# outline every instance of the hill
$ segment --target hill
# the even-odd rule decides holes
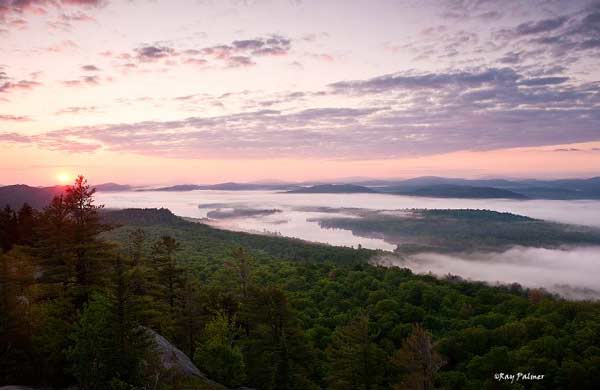
[[[3,207],[7,205],[14,209],[20,208],[25,202],[35,209],[41,209],[49,204],[55,195],[59,195],[65,191],[66,187],[62,186],[42,187],[32,187],[27,185],[19,184],[0,187],[0,207]]]
[[[300,188],[292,190],[286,191],[286,193],[298,194],[309,193],[378,193],[375,190],[367,187],[350,184],[324,184],[322,185],[318,185],[307,187]]]
[[[600,245],[600,229],[596,228],[562,224],[545,221],[508,213],[500,213],[495,211],[466,209],[458,210],[419,210],[399,210],[395,213],[388,211],[363,211],[361,218],[351,217],[342,217],[322,218],[318,220],[321,227],[351,230],[355,236],[383,238],[386,242],[397,245],[402,253],[429,251],[441,252],[502,251],[514,246],[556,248],[562,245]]]
[[[401,180],[377,180],[358,182],[353,184],[362,185],[383,193],[409,194],[415,196],[458,197],[494,198],[498,197],[511,198],[552,199],[600,199],[600,177],[584,179],[538,180],[475,179],[449,178],[430,176]],[[503,194],[497,190],[510,191]]]
[[[175,192],[182,191],[204,190],[227,191],[248,191],[271,190],[286,190],[297,187],[293,185],[283,184],[271,184],[249,183],[242,183],[226,182],[228,183],[223,183],[208,185],[202,185],[188,184],[176,185],[165,187],[151,188],[141,189],[137,191],[171,191]]]
[[[105,183],[93,186],[97,191],[102,192],[112,192],[125,191],[129,191],[133,189],[133,187],[129,185],[123,185],[115,183],[109,182],[111,183]]]
[[[522,194],[509,190],[491,187],[484,187],[460,185],[440,184],[442,185],[434,185],[426,187],[422,187],[412,190],[398,191],[393,193],[414,196],[450,198],[476,198],[491,199],[495,198],[514,199],[527,199],[528,197]]]
[[[299,261],[346,263],[364,263],[379,252],[367,249],[355,250],[344,247],[336,247],[324,244],[307,242],[299,239],[283,237],[278,237],[223,230],[200,223],[190,222],[176,216],[169,209],[124,209],[122,210],[103,210],[102,217],[104,222],[118,227],[104,234],[107,238],[121,242],[126,242],[132,227],[143,228],[146,232],[149,240],[169,235],[191,246],[184,246],[183,255],[192,258],[201,252],[215,255],[223,253],[241,246],[249,249],[258,254]]]

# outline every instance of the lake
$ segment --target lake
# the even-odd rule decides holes
[[[353,215],[337,209],[356,208],[376,210],[391,210],[417,208],[440,209],[487,209],[502,212],[508,212],[551,221],[600,227],[600,201],[594,200],[563,201],[557,200],[452,199],[415,197],[379,194],[290,194],[268,191],[192,191],[188,192],[99,192],[97,196],[98,203],[110,208],[168,208],[178,216],[204,219],[210,211],[240,209],[278,212],[209,221],[211,225],[226,229],[267,234],[275,234],[334,245],[355,247],[359,245],[372,249],[393,250],[395,246],[380,239],[360,237],[347,230],[321,228],[314,219],[341,215],[348,217]],[[380,264],[407,267],[418,273],[431,273],[441,276],[449,274],[458,275],[471,280],[480,280],[492,283],[519,283],[528,287],[542,287],[570,299],[599,299],[600,293],[600,247],[575,247],[551,249],[515,247],[500,253],[472,253],[456,254],[451,256],[433,253],[423,253],[401,258],[390,253],[382,255]]]
[[[334,208],[359,208],[377,210],[391,210],[417,208],[438,209],[486,209],[503,212],[508,212],[551,221],[600,227],[600,200],[528,200],[524,201],[504,199],[460,199],[432,198],[379,194],[292,194],[270,191],[238,191],[138,192],[101,192],[97,194],[98,203],[110,208],[167,208],[177,215],[184,217],[206,218],[208,213],[217,209],[240,208],[263,209],[276,209],[281,211],[274,214],[221,219],[210,223],[226,229],[262,233],[277,233],[285,236],[343,246],[358,246],[374,249],[392,250],[396,247],[380,239],[359,237],[346,230],[321,228],[315,218],[340,215],[333,212],[324,213],[314,209],[321,207]]]

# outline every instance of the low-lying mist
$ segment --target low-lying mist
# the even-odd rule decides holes
[[[451,255],[435,253],[420,253],[403,258],[387,255],[377,259],[376,262],[382,265],[406,267],[417,273],[431,273],[438,276],[457,275],[465,279],[483,281],[493,284],[497,283],[504,284],[518,283],[525,287],[536,288],[543,288],[550,292],[558,294],[568,299],[578,300],[589,299],[600,299],[600,247],[576,247],[557,249],[549,249],[525,247],[514,247],[504,252],[492,253],[469,253]]]

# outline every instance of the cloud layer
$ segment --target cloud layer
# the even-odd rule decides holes
[[[331,84],[328,89],[316,95],[341,98],[348,103],[348,107],[323,107],[294,110],[261,109],[235,114],[207,117],[191,117],[179,120],[155,121],[70,128],[29,137],[28,141],[47,147],[73,151],[81,150],[100,149],[185,158],[286,156],[293,152],[295,156],[350,159],[388,158],[443,153],[464,150],[488,150],[524,146],[552,145],[600,140],[600,83],[573,83],[566,77],[527,77],[510,68],[490,68],[434,73],[397,73],[364,80],[342,81]],[[98,76],[86,76],[80,79],[68,81],[69,85],[97,84]],[[284,95],[276,105],[285,100],[293,101],[310,93],[295,92]],[[21,88],[29,88],[30,84],[24,83]],[[8,84],[11,89],[19,85]],[[65,138],[71,141],[62,145]]]
[[[565,248],[558,250],[535,248],[515,247],[505,252],[499,253],[477,253],[454,256],[432,253],[425,253],[412,256],[405,260],[395,259],[391,257],[379,259],[384,264],[406,267],[417,273],[432,273],[439,276],[458,275],[466,279],[506,284],[517,283],[530,288],[543,288],[571,299],[600,299],[600,281],[596,276],[600,271],[600,247]]]

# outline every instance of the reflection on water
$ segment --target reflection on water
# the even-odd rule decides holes
[[[218,226],[225,229],[272,233],[335,245],[352,246],[361,245],[366,248],[392,250],[394,246],[379,239],[359,237],[346,230],[336,229],[324,229],[311,219],[327,216],[340,216],[339,212],[325,212],[316,208],[359,208],[379,210],[391,210],[417,208],[440,209],[486,209],[503,212],[509,212],[552,221],[600,227],[600,200],[529,200],[525,201],[496,199],[461,199],[431,198],[378,194],[290,194],[267,191],[192,191],[188,192],[99,192],[97,196],[98,202],[109,208],[167,208],[177,215],[195,218],[205,218],[208,212],[221,208],[281,209],[277,214],[226,219],[213,222]]]

